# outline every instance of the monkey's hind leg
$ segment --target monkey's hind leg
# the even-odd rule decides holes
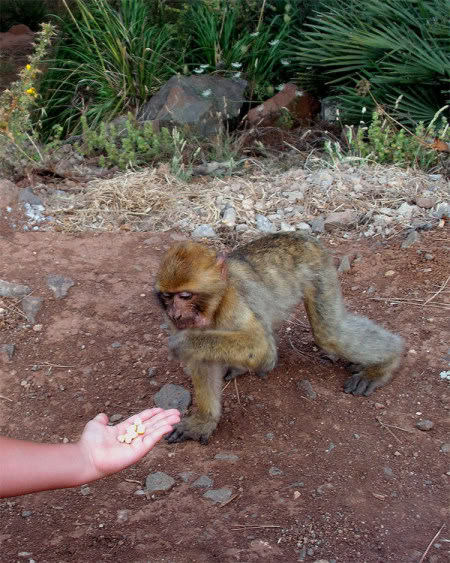
[[[221,412],[221,395],[224,375],[226,370],[222,365],[192,362],[186,366],[186,372],[191,376],[194,386],[197,412],[191,416],[185,418],[179,423],[175,427],[171,434],[166,437],[168,443],[177,443],[189,440],[195,440],[206,446],[209,438],[216,428],[220,418]]]

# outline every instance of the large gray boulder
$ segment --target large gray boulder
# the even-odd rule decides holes
[[[219,131],[223,121],[238,117],[241,108],[245,100],[243,94],[247,85],[245,80],[228,78],[212,75],[193,75],[191,76],[173,76],[142,108],[138,115],[138,122],[152,121],[162,126],[177,126],[183,128],[187,127],[199,136],[210,137],[216,135]]]

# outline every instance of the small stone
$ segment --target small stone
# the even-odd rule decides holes
[[[217,489],[208,491],[204,493],[203,497],[211,501],[215,504],[222,504],[226,502],[231,498],[232,494],[232,490],[227,488]]]
[[[432,421],[430,420],[421,420],[416,423],[416,427],[420,430],[424,431],[428,431],[432,429],[434,425]]]
[[[411,205],[406,202],[404,202],[397,210],[397,215],[398,215],[406,219],[411,219],[413,216],[415,209],[416,211],[416,207],[415,205]]]
[[[208,224],[204,224],[197,226],[192,233],[192,236],[196,238],[212,238],[216,237],[216,234],[212,226]]]
[[[323,495],[326,491],[327,490],[333,489],[333,485],[330,483],[326,483],[324,484],[319,486],[316,490],[316,491],[319,495]]]
[[[324,226],[326,231],[329,232],[341,228],[347,228],[354,225],[357,220],[357,215],[355,211],[349,209],[341,212],[336,212],[332,213],[325,219]]]
[[[374,406],[377,410],[381,410],[385,408],[385,405],[381,403],[376,402],[374,405]]]
[[[33,191],[31,187],[27,187],[20,190],[18,198],[20,202],[30,204],[28,205],[35,206],[43,206],[43,203],[41,199],[33,193]]]
[[[204,475],[202,476],[201,476],[193,482],[191,486],[195,488],[208,488],[213,486],[214,484],[213,480],[208,476]]]
[[[43,328],[43,325],[41,324],[35,324],[32,328],[33,331],[36,332],[41,332]]]
[[[443,202],[439,204],[438,204],[436,208],[433,213],[433,214],[436,218],[441,219],[444,217],[449,217],[450,215],[450,204]]]
[[[91,491],[89,486],[82,486],[80,490],[81,494],[84,496],[85,496],[89,495]]]
[[[225,211],[223,217],[222,222],[226,225],[230,227],[234,227],[236,224],[236,212],[234,208],[232,207],[228,207]]]
[[[450,443],[443,443],[440,448],[440,452],[445,453],[450,453]]]
[[[265,435],[266,439],[271,440],[275,439],[274,438],[274,434],[270,432]]]
[[[269,474],[272,476],[276,476],[284,474],[282,473],[284,472],[280,469],[276,467],[271,467],[269,470]]]
[[[0,280],[0,297],[17,298],[21,298],[25,296],[31,292],[31,288],[28,286],[13,283],[2,280]]]
[[[49,275],[47,278],[47,284],[49,288],[54,294],[57,299],[61,299],[67,296],[68,292],[71,287],[75,285],[75,282],[70,278],[59,275]]]
[[[123,419],[123,415],[119,414],[114,414],[110,417],[109,421],[112,423],[114,423],[119,421]]]
[[[22,299],[21,303],[21,307],[27,319],[30,324],[34,324],[36,321],[36,316],[40,310],[42,306],[43,302],[43,298],[29,295],[27,295]]]
[[[304,222],[299,222],[297,225],[297,230],[309,232],[311,232],[312,228],[311,227],[308,223]]]
[[[324,219],[321,215],[320,217],[313,219],[310,223],[312,232],[315,233],[324,233],[325,231],[325,223]]]
[[[358,440],[362,437],[358,434],[356,433],[352,435],[354,436],[353,437]]]
[[[177,475],[186,483],[188,483],[192,478],[194,474],[192,471],[188,471],[186,472],[182,472]]]
[[[434,260],[434,255],[430,253],[425,253],[424,256],[425,260],[430,261]]]
[[[402,243],[401,246],[402,249],[406,249],[408,248],[415,243],[420,241],[420,236],[418,232],[414,230],[408,234],[408,235]]]
[[[0,358],[1,360],[1,356],[5,356],[5,360],[11,361],[14,355],[15,351],[15,345],[13,344],[2,344],[4,345],[0,345]]]
[[[297,388],[305,397],[309,399],[314,400],[317,398],[317,393],[313,390],[312,385],[309,381],[305,379],[306,380],[301,380],[296,383]]]
[[[122,346],[121,343],[116,341],[111,344],[111,348],[116,349],[121,347]]]
[[[393,471],[390,467],[384,467],[383,470],[384,475],[388,477],[392,477],[394,476]]]
[[[331,453],[332,450],[336,448],[336,445],[332,442],[330,442],[326,450],[325,449],[325,453]]]
[[[215,455],[214,459],[219,460],[225,461],[229,461],[234,462],[239,460],[239,458],[238,456],[234,454],[224,453],[219,453]]]
[[[123,509],[121,510],[117,510],[117,516],[116,521],[120,523],[121,522],[123,522],[128,521],[129,517],[129,512],[127,509]]]
[[[384,275],[386,276],[384,277],[390,277],[394,275],[395,275],[396,272],[393,270],[390,270],[386,271]]]
[[[296,230],[294,226],[287,224],[289,223],[281,222],[280,228],[281,232],[292,232]]]
[[[248,225],[244,223],[240,223],[242,224],[238,224],[235,229],[236,231],[236,232],[240,233],[248,231],[249,229]]]
[[[416,205],[419,207],[423,208],[428,209],[432,208],[435,204],[436,201],[435,198],[429,197],[417,197],[416,200]]]
[[[261,232],[268,233],[272,233],[276,232],[276,228],[270,220],[268,219],[263,215],[258,214],[257,216],[256,214],[256,225],[257,229]]]
[[[191,396],[190,392],[181,386],[173,384],[165,384],[154,396],[154,400],[155,406],[165,409],[177,408],[182,414],[187,410],[191,403]]]
[[[30,510],[24,510],[21,512],[21,516],[24,518],[26,518],[32,516],[33,512]]]
[[[146,479],[146,489],[149,493],[162,492],[169,491],[175,484],[175,479],[163,472],[154,472],[156,473],[149,474]]]
[[[152,378],[156,376],[157,371],[155,367],[149,367],[147,371],[147,376],[148,378]]]

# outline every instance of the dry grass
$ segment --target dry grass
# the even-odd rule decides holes
[[[406,171],[397,167],[375,166],[352,167],[345,164],[335,168],[310,170],[303,168],[291,168],[283,173],[271,163],[257,164],[250,166],[244,175],[221,178],[205,178],[199,183],[183,183],[169,173],[166,167],[122,174],[110,179],[100,179],[89,182],[83,193],[74,194],[61,206],[62,200],[55,197],[47,203],[47,212],[55,217],[60,230],[71,232],[91,230],[102,231],[130,230],[143,231],[164,231],[174,227],[190,233],[199,224],[210,224],[217,228],[221,225],[221,212],[226,205],[234,206],[237,216],[237,223],[245,223],[254,232],[256,213],[265,214],[277,227],[283,222],[293,225],[301,221],[308,221],[318,216],[345,209],[354,209],[362,220],[360,229],[384,208],[396,209],[404,202],[412,203],[418,195],[431,195],[438,202],[448,200],[449,184],[443,179],[434,177],[418,171]],[[409,225],[410,220],[394,217],[389,226],[393,232]],[[303,200],[292,203],[287,200],[286,192],[303,190]],[[418,209],[414,217],[426,220],[432,214],[430,209]],[[288,214],[277,214],[278,209],[295,208]]]

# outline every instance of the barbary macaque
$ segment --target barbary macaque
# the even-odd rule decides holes
[[[329,254],[320,242],[310,235],[296,232],[268,235],[239,247],[226,257],[201,244],[189,241],[176,244],[163,257],[155,283],[155,291],[165,312],[172,331],[169,341],[169,349],[173,357],[180,360],[193,381],[197,410],[195,414],[182,420],[168,437],[170,443],[193,439],[205,444],[217,426],[221,413],[221,391],[224,380],[251,371],[263,377],[274,368],[277,360],[277,347],[274,331],[288,316],[297,303],[303,299],[316,343],[328,354],[340,356],[362,369],[345,381],[344,392],[368,396],[391,379],[402,358],[403,339],[365,317],[350,313],[345,308],[336,270]]]

